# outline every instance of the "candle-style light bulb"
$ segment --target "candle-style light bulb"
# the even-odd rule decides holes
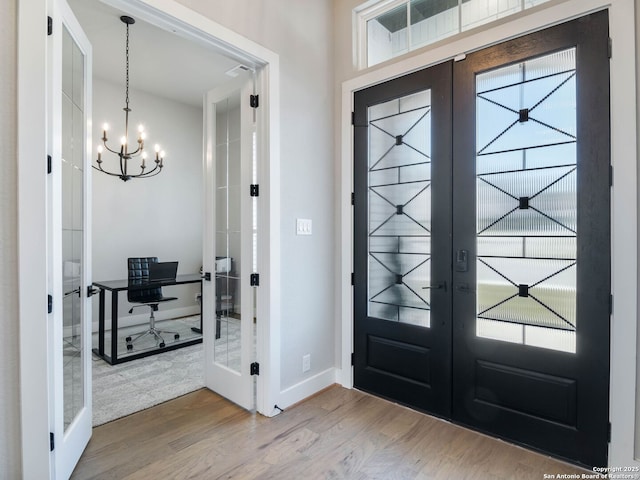
[[[159,144],[155,144],[154,148],[156,153],[160,152],[160,148]]]
[[[142,153],[142,157],[141,168],[144,169],[145,169],[146,163],[147,153],[145,152]]]
[[[121,139],[121,145],[123,146],[127,144],[127,138],[124,136],[122,136]]]
[[[98,158],[97,157],[98,162],[101,162],[101,155],[103,151],[103,147],[102,146],[98,146],[97,148]]]
[[[107,132],[109,129],[109,125],[108,123],[104,123],[103,126],[103,141],[106,141],[107,139]]]
[[[144,127],[141,123],[138,127],[138,132],[141,133],[144,131]]]

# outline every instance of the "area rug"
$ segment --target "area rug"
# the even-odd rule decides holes
[[[198,344],[125,363],[112,366],[95,356],[92,363],[93,371],[93,426],[97,426],[158,404],[204,387],[203,362],[203,344]]]
[[[93,401],[93,426],[100,425],[178,397],[204,387],[204,358],[203,344],[198,344],[111,366],[94,354],[92,363]],[[214,354],[215,362],[238,372],[240,368],[240,319],[223,317],[220,320],[220,337],[214,341]],[[166,321],[166,328],[179,331],[182,339],[192,335],[191,326],[199,326],[199,315]],[[126,346],[124,340],[129,330],[134,331],[141,327],[131,327],[119,331],[119,357],[126,357]],[[158,327],[163,329],[163,322],[158,322]],[[111,342],[110,335],[106,335],[106,341]],[[255,329],[253,351],[255,357]]]

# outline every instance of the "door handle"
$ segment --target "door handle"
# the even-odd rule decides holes
[[[435,282],[428,286],[422,287],[422,289],[441,289],[445,291],[447,290],[446,286],[446,282],[442,281],[443,282]]]
[[[455,270],[458,272],[468,272],[468,250],[462,249],[457,250],[455,257]]]
[[[80,295],[80,287],[79,287],[75,289],[64,293],[63,297],[65,298],[72,294],[77,293],[79,297]]]
[[[94,295],[95,294],[99,293],[99,289],[96,289],[91,286],[93,285],[88,285],[87,288],[87,297],[90,297]]]

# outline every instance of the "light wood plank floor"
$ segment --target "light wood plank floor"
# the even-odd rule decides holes
[[[280,480],[345,479],[519,479],[542,479],[544,473],[586,473],[581,469],[445,422],[357,391],[334,386],[270,419],[249,413],[208,390],[200,390],[152,408],[95,428],[93,436],[71,479],[276,479]]]

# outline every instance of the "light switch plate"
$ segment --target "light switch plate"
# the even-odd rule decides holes
[[[310,219],[297,219],[296,224],[296,235],[311,235],[312,233],[312,220]]]

